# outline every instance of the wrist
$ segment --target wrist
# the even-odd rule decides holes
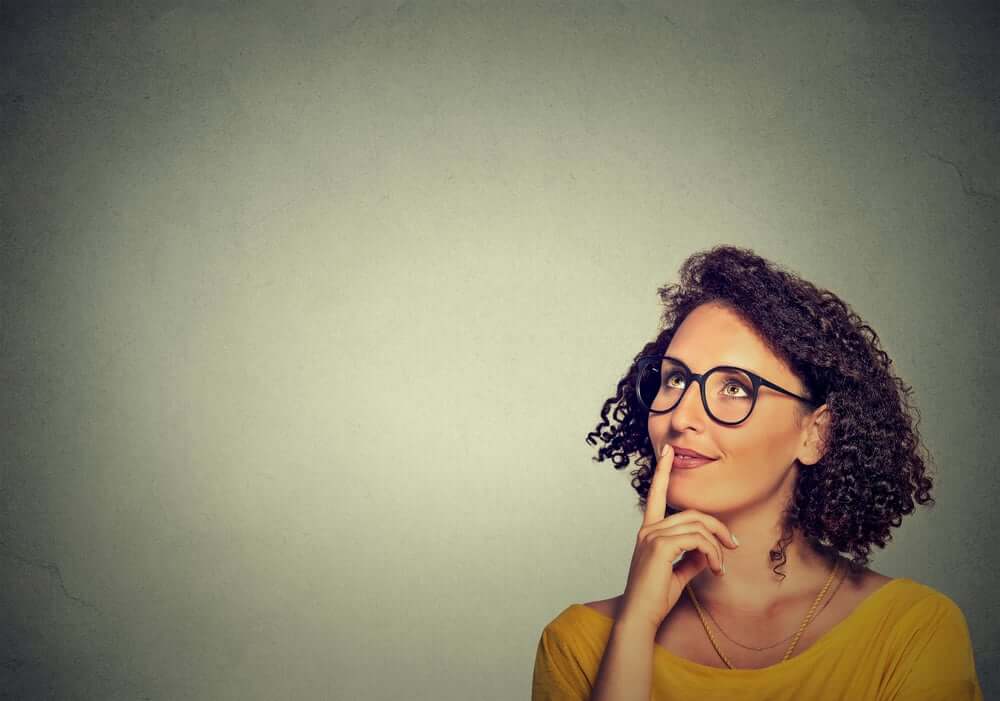
[[[647,636],[651,639],[654,637],[660,625],[653,622],[644,616],[624,613],[616,619],[613,625],[613,630],[632,636]]]

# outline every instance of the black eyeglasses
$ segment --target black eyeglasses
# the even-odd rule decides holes
[[[718,366],[700,374],[694,373],[680,360],[668,356],[647,355],[637,358],[636,395],[643,408],[649,413],[660,414],[670,412],[678,405],[691,382],[695,380],[699,381],[701,399],[706,412],[714,421],[726,425],[740,424],[749,417],[755,406],[761,386],[765,386],[804,402],[814,408],[821,405],[808,398],[800,396],[771,382],[748,370],[731,366]]]

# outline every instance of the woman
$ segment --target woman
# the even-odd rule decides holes
[[[619,470],[637,455],[633,481],[643,514],[623,595],[569,606],[545,626],[536,651],[532,700],[646,701],[652,699],[841,699],[982,701],[965,615],[949,597],[912,579],[887,577],[866,567],[872,543],[883,548],[892,528],[918,504],[934,503],[908,396],[912,390],[894,375],[876,334],[838,298],[743,248],[721,246],[691,256],[681,267],[681,283],[658,290],[665,308],[663,330],[643,348],[601,412],[602,420],[586,440],[602,439],[596,460],[610,458]]]

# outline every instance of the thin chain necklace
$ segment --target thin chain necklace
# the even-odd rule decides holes
[[[796,634],[793,634],[773,644],[763,647],[746,646],[736,641],[726,634],[706,606],[703,611],[727,639],[734,644],[745,649],[760,651],[771,649],[791,639]],[[841,585],[846,578],[846,572],[845,575],[837,579],[837,583],[833,590],[816,613],[816,617],[825,609],[835,596]]]
[[[792,637],[794,638],[781,661],[785,661],[790,657],[802,634],[815,615],[817,606],[829,588],[841,565],[838,559],[824,586],[816,598],[798,630]],[[733,669],[733,665],[721,650],[707,623],[701,606],[689,582],[686,588],[709,638],[716,651],[728,668]],[[768,647],[772,647],[785,641],[781,641]],[[756,648],[761,650],[769,648]]]

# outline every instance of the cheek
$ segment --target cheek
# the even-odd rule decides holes
[[[777,431],[772,428],[764,429],[768,424],[762,422],[737,435],[728,436],[728,441],[719,447],[725,456],[730,468],[734,470],[734,479],[741,481],[767,482],[769,478],[780,479],[794,461],[795,447],[798,434],[792,431]],[[771,426],[778,425],[776,421]]]

